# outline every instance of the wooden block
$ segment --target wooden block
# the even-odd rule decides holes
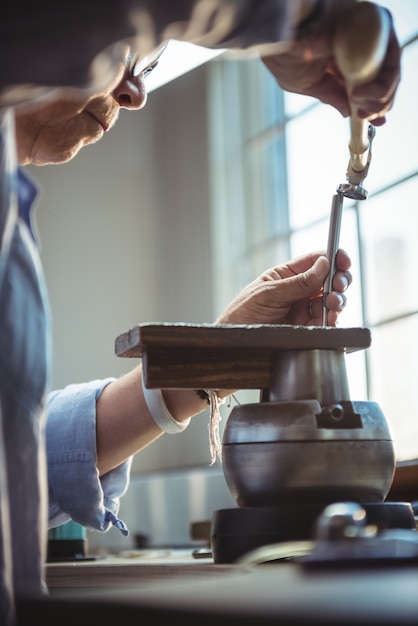
[[[198,325],[180,324],[148,324],[138,325],[115,339],[115,354],[121,357],[142,358],[146,385],[151,388],[212,388],[235,389],[262,389],[269,386],[271,365],[279,352],[286,350],[340,350],[348,352],[369,347],[371,342],[370,330],[363,328],[310,327],[286,325]]]

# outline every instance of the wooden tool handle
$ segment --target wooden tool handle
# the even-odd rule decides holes
[[[334,47],[336,62],[346,82],[349,98],[353,87],[370,82],[376,77],[385,57],[390,31],[390,19],[388,13],[377,5],[367,2],[357,2],[340,23],[336,31]],[[351,134],[349,145],[352,169],[356,172],[361,172],[366,168],[369,148],[368,129],[368,121],[358,118],[356,108],[353,104],[351,108],[350,127]]]

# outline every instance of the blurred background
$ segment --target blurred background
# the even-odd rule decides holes
[[[85,148],[75,160],[65,165],[28,168],[42,187],[36,216],[53,317],[54,361],[53,387],[126,373],[136,362],[114,356],[114,338],[137,324],[149,322],[211,323],[226,304],[247,283],[265,269],[307,251],[326,248],[331,200],[338,185],[344,181],[348,157],[348,122],[328,106],[305,97],[283,93],[258,59],[240,60],[180,44],[165,52],[160,65],[151,76],[148,104],[141,112],[122,111],[118,124],[97,144]],[[410,0],[388,0],[381,3],[391,10],[403,49],[402,83],[386,125],[377,129],[369,175],[364,184],[370,196],[363,202],[345,201],[340,244],[352,255],[354,280],[340,326],[366,326],[372,330],[372,347],[346,356],[351,399],[378,401],[391,425],[398,460],[418,458],[418,399],[415,388],[418,365],[418,291],[415,286],[418,269],[418,119],[416,112],[418,93],[418,4]],[[210,518],[214,509],[233,506],[219,463],[209,467],[208,414],[203,414],[180,436],[165,436],[134,459],[132,487],[122,501],[121,516],[133,532],[127,540],[114,529],[103,535],[91,532],[90,546],[110,550],[131,546],[137,535],[145,535],[152,545],[182,545],[190,541],[189,522]],[[250,390],[237,395],[240,402],[259,397]],[[222,406],[224,420],[232,407]]]

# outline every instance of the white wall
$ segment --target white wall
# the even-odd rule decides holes
[[[97,144],[86,147],[71,163],[30,169],[44,189],[36,212],[42,255],[53,313],[54,365],[53,387],[100,377],[119,376],[136,364],[136,360],[117,358],[114,354],[114,341],[116,336],[139,323],[158,321],[211,322],[216,312],[211,311],[210,275],[209,206],[207,171],[206,67],[203,66],[150,94],[146,108],[139,112],[123,111],[115,128]],[[195,420],[182,436],[166,436],[136,457],[134,471],[209,465],[207,416],[203,415]]]

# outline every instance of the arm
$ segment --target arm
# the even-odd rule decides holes
[[[246,324],[285,324],[322,325],[322,286],[329,269],[329,261],[320,253],[312,253],[268,270],[242,290],[217,319],[215,323]],[[141,379],[142,371],[141,366],[106,387],[97,402],[97,445],[98,467],[100,474],[104,474],[160,437],[164,433],[155,423],[149,412],[143,395]],[[177,421],[182,422],[206,409],[208,404],[192,390],[164,390],[164,401],[170,413]],[[350,259],[341,249],[337,256],[337,271],[333,280],[334,291],[328,295],[329,323],[335,325],[339,314],[344,308],[346,299],[343,293],[351,282]],[[216,390],[220,398],[228,396],[234,390]]]
[[[41,5],[29,4],[23,12],[12,2],[3,10],[0,28],[0,105],[10,105],[36,98],[56,87],[70,87],[87,88],[99,91],[114,81],[119,82],[121,70],[121,42],[132,44],[142,57],[153,51],[161,42],[170,38],[196,43],[208,47],[227,47],[243,49],[266,42],[270,43],[283,40],[289,30],[289,24],[305,5],[311,5],[311,0],[228,0],[212,3],[200,0],[160,0],[154,3],[147,0],[120,0],[115,3],[107,3],[104,11],[102,2],[90,0],[81,4],[46,1]]]
[[[149,413],[143,393],[142,380],[142,367],[138,366],[129,373],[119,378],[72,385],[50,394],[48,399],[46,433],[49,488],[49,521],[51,526],[61,524],[71,518],[85,526],[104,531],[114,524],[124,527],[117,517],[120,499],[128,487],[132,456],[153,442],[163,434]],[[215,323],[259,323],[320,324],[322,319],[322,304],[321,289],[329,268],[328,260],[320,253],[312,253],[268,270],[242,290],[218,318]],[[206,410],[208,404],[192,390],[171,390],[164,390],[164,401],[172,416],[180,423]],[[350,258],[341,250],[337,254],[336,271],[333,282],[334,292],[328,294],[329,322],[334,325],[345,304],[344,292],[351,282]],[[221,398],[230,394],[232,390],[217,390]]]
[[[343,115],[349,115],[346,89],[335,67],[332,42],[336,26],[357,0],[226,0],[211,4],[201,0],[181,0],[152,3],[146,0],[121,0],[117,3],[109,3],[103,12],[102,3],[91,0],[81,5],[46,2],[40,7],[34,4],[22,11],[12,3],[3,11],[0,32],[0,107],[24,102],[48,93],[55,87],[76,87],[97,90],[118,83],[124,70],[120,42],[130,42],[143,57],[169,38],[187,41],[208,47],[242,50],[253,48],[264,54],[264,62],[282,87],[289,91],[313,96],[336,107]],[[373,82],[355,89],[352,101],[361,105],[364,118],[374,114],[375,124],[384,123],[384,115],[392,106],[400,75],[400,48],[392,25],[386,58],[378,75]]]

